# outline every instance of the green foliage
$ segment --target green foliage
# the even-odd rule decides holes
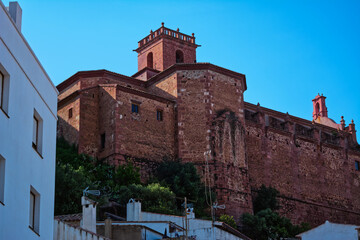
[[[139,169],[135,167],[129,159],[126,164],[115,167],[108,164],[104,161],[93,158],[86,155],[77,153],[77,148],[68,144],[64,139],[58,139],[57,143],[56,168],[56,190],[55,215],[81,212],[80,200],[82,195],[82,191],[88,186],[92,189],[96,189],[101,190],[102,197],[93,199],[102,203],[109,199],[114,200],[121,204],[125,205],[130,198],[142,199],[142,207],[144,211],[172,214],[181,214],[184,210],[182,206],[183,200],[176,200],[176,196],[183,198],[187,197],[190,203],[194,204],[195,212],[197,216],[202,216],[206,215],[204,211],[207,207],[203,184],[193,164],[189,163],[184,164],[178,161],[165,161],[160,164],[155,172],[153,182],[145,186],[141,185]],[[214,194],[212,192],[212,199],[215,200]]]
[[[303,223],[300,225],[293,225],[289,219],[284,217],[280,216],[275,210],[279,209],[280,207],[277,201],[277,197],[279,193],[275,188],[269,187],[262,185],[258,192],[257,196],[253,202],[255,216],[248,213],[243,214],[242,218],[243,228],[243,232],[248,236],[253,239],[260,240],[274,240],[293,237],[298,234],[302,232],[306,231],[310,228],[309,224]]]
[[[182,198],[186,197],[194,206],[195,213],[197,217],[202,217],[206,216],[205,209],[208,208],[206,201],[205,187],[201,180],[199,175],[193,163],[182,163],[178,160],[176,161],[164,161],[159,165],[157,169],[156,174],[157,181],[163,185],[167,186],[174,192],[176,196]],[[181,205],[183,202],[183,200],[177,200],[178,212],[183,208]],[[216,199],[215,194],[211,192],[213,201]]]
[[[253,202],[254,210],[255,215],[258,212],[262,210],[268,209],[268,208],[272,210],[277,210],[279,209],[279,205],[277,201],[277,197],[279,193],[276,189],[271,187],[267,187],[264,185],[262,185],[257,193],[257,196]]]
[[[77,153],[77,148],[68,144],[64,139],[58,139],[57,143],[56,156],[55,204],[55,215],[81,212],[81,205],[80,200],[84,189],[89,186],[92,189],[102,190],[102,194],[104,194],[111,198],[115,190],[119,188],[119,186],[140,183],[140,177],[139,170],[133,166],[132,162],[116,167],[108,165],[105,161],[95,159],[86,155]],[[103,199],[95,199],[101,202]]]
[[[309,229],[309,225],[303,223],[300,225],[293,225],[288,218],[282,217],[277,213],[268,208],[264,210],[259,211],[256,215],[253,215],[246,213],[243,215],[244,233],[248,236],[253,239],[260,240],[276,240],[284,238],[290,238],[295,236],[300,233]]]
[[[220,216],[219,221],[223,222],[236,229],[237,227],[236,221],[235,221],[233,216],[229,216],[229,215],[224,214]]]
[[[140,199],[142,203],[142,209],[145,211],[161,213],[170,214],[176,214],[175,195],[168,187],[164,187],[157,183],[153,183],[146,186],[143,186],[139,184],[133,184],[126,186],[120,186],[114,197],[118,203],[125,205],[129,200],[131,198]]]
[[[115,176],[115,183],[119,185],[126,186],[132,184],[140,184],[140,176],[139,169],[133,166],[132,162],[129,162],[129,163],[125,165],[121,165],[116,169]]]

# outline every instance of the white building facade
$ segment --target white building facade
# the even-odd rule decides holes
[[[21,19],[22,11],[17,2],[10,2],[8,9],[0,0],[0,239],[24,239],[28,240],[37,239],[53,239],[54,198],[55,182],[55,158],[57,114],[57,98],[58,92],[23,36],[21,32]]]

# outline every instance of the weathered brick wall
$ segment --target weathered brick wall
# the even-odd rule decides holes
[[[78,148],[80,153],[84,153],[96,157],[98,153],[99,149],[99,143],[100,139],[99,134],[99,87],[96,86],[88,89],[80,93],[80,123],[79,144]]]
[[[161,38],[163,39],[158,40],[142,50],[138,54],[138,71],[142,70],[145,67],[147,67],[147,57],[150,52],[154,53],[153,54],[153,68],[157,70],[162,71],[176,63],[176,51],[179,50],[183,52],[184,59],[184,63],[194,63],[196,59],[196,46],[192,45],[179,40],[175,40],[166,38]]]
[[[57,115],[58,113],[57,135],[58,137],[62,137],[71,144],[79,145],[78,144],[80,124],[80,119],[79,115],[80,111],[80,97],[78,96],[72,97],[74,98],[68,100],[66,104],[60,106],[59,105]],[[69,117],[69,110],[72,109],[72,113],[73,115],[70,119]]]
[[[140,52],[138,54],[138,71],[142,70],[143,68],[147,67],[147,58],[148,54],[152,52],[153,54],[153,67],[151,68],[162,71],[164,70],[163,65],[163,61],[164,61],[162,53],[163,51],[163,41],[161,38],[160,40],[148,47],[144,49]]]
[[[223,211],[217,211],[218,214],[227,213],[239,218],[242,213],[252,211],[251,198],[245,154],[244,133],[244,120],[241,107],[242,105],[243,88],[239,80],[208,70],[198,70],[194,71],[177,71],[178,79],[177,83],[178,85],[178,141],[179,157],[185,162],[194,162],[205,180],[204,174],[206,165],[204,153],[209,150],[212,150],[211,154],[207,156],[210,172],[209,177],[210,185],[214,187],[218,197],[219,204],[225,204],[227,208]]]
[[[67,97],[76,91],[81,89],[81,83],[82,82],[78,81],[72,84],[62,91],[61,92],[58,97],[58,101],[60,101],[65,98]]]
[[[290,122],[287,128],[279,129],[278,127],[286,125],[286,121],[277,127],[267,126],[263,113],[258,113],[258,123],[247,119],[246,126],[246,140],[250,182],[252,189],[256,190],[262,184],[277,188],[282,196],[279,200],[282,205],[280,212],[297,223],[305,221],[314,225],[321,224],[326,220],[344,223],[358,223],[360,219],[360,200],[359,181],[360,173],[355,171],[354,167],[356,159],[360,158],[360,153],[348,154],[345,148],[345,140],[341,137],[338,145],[321,142],[319,129],[312,130],[314,133],[312,137],[304,137],[296,135],[294,131],[294,123]]]
[[[196,59],[196,49],[194,45],[190,45],[182,41],[175,41],[171,39],[166,39],[166,37],[163,41],[163,65],[164,63],[163,69],[166,69],[176,63],[176,51],[179,50],[183,52],[184,63],[194,63]]]
[[[120,154],[127,155],[137,158],[145,158],[156,161],[161,161],[165,157],[172,159],[174,158],[174,130],[175,126],[174,111],[174,104],[169,101],[158,101],[118,90],[116,99],[117,103],[115,119],[116,127],[118,130],[116,137],[116,147]],[[139,113],[132,113],[131,108],[132,103],[135,103],[139,105]],[[163,121],[157,121],[157,109],[163,111]]]
[[[175,99],[177,96],[178,89],[177,84],[177,75],[178,74],[174,73],[154,84],[149,87],[149,91],[157,95],[172,99]]]

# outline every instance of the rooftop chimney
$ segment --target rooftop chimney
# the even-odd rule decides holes
[[[141,207],[141,202],[135,199],[130,199],[128,203],[127,204],[127,215],[126,220],[129,221],[140,221],[142,220]]]
[[[22,10],[18,2],[9,2],[9,5],[8,10],[10,14],[11,17],[15,23],[19,31],[21,31],[22,15]]]
[[[94,233],[96,233],[96,207],[97,203],[94,201],[84,196],[82,196],[81,201],[83,209],[82,218],[80,225],[81,228],[85,229]]]

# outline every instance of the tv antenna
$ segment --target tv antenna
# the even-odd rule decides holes
[[[98,190],[89,190],[89,186],[84,190],[83,191],[83,196],[88,196],[89,194],[92,195],[96,196],[100,196],[100,191]]]
[[[213,208],[216,209],[224,209],[227,207],[224,205],[218,205],[218,202],[216,202],[213,204]]]

